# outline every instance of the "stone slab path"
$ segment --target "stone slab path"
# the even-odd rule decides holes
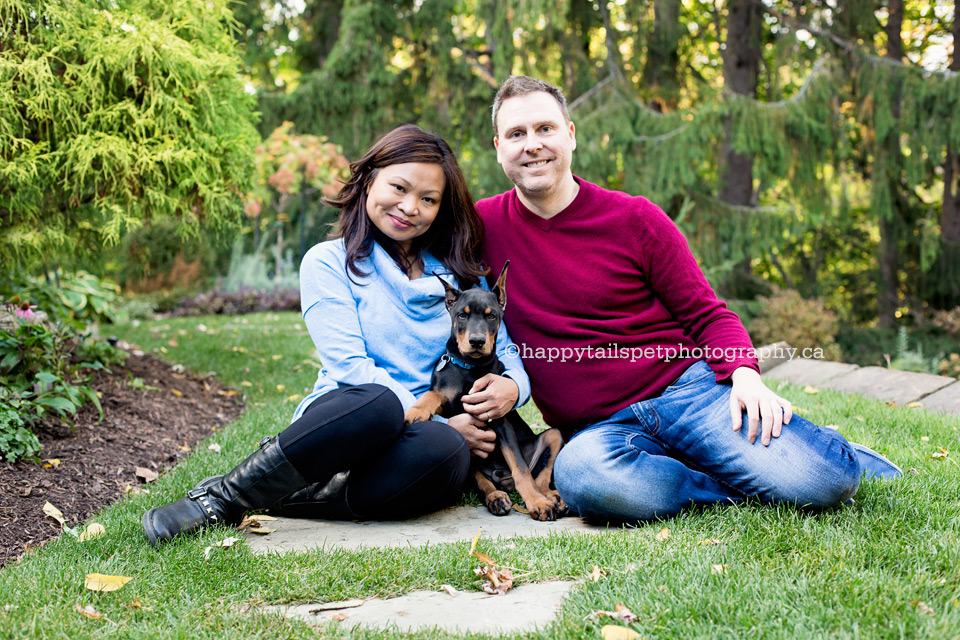
[[[401,597],[383,600],[376,598],[364,601],[351,601],[344,603],[348,608],[336,608],[338,603],[264,607],[263,611],[279,613],[288,617],[299,618],[313,625],[329,623],[335,615],[339,620],[338,626],[354,627],[395,628],[401,631],[414,631],[438,627],[449,632],[500,633],[517,633],[545,627],[553,620],[565,595],[575,583],[556,581],[521,585],[503,595],[490,595],[483,592],[458,591],[453,595],[443,591],[419,591]]]
[[[866,397],[895,402],[901,406],[916,402],[929,410],[956,415],[960,415],[960,382],[952,378],[922,373],[907,372],[877,367],[860,367],[856,365],[799,358],[779,364],[765,371],[763,376],[770,379],[783,380],[800,385],[860,394]]]
[[[470,540],[480,532],[485,539],[544,536],[557,532],[601,533],[607,531],[607,527],[588,525],[580,518],[567,517],[553,522],[540,522],[517,512],[501,517],[491,515],[485,507],[453,507],[421,517],[397,522],[370,521],[366,522],[351,522],[282,518],[270,523],[270,528],[277,531],[265,536],[247,535],[248,546],[255,552],[264,553],[336,547],[347,549],[399,547],[419,547],[426,544],[436,544]]]

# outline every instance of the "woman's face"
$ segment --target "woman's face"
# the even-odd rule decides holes
[[[414,239],[426,233],[438,215],[445,184],[443,169],[440,165],[429,163],[403,163],[380,168],[367,192],[366,208],[368,217],[381,233],[395,241],[405,253],[409,253]]]

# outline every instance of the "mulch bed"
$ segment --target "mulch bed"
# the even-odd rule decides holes
[[[41,457],[46,465],[50,459],[60,460],[58,465],[48,467],[25,460],[10,464],[0,459],[0,566],[12,561],[31,547],[35,547],[57,536],[62,528],[42,511],[47,500],[64,513],[69,526],[75,526],[103,507],[119,500],[130,487],[136,487],[144,481],[136,476],[137,466],[158,472],[172,466],[212,432],[232,422],[243,411],[238,395],[221,387],[214,380],[177,369],[149,355],[130,355],[122,366],[112,366],[113,373],[96,372],[91,386],[100,393],[105,418],[98,424],[99,414],[89,403],[79,411],[73,431],[68,427],[51,428],[38,435],[42,445]],[[138,388],[130,382],[138,378],[153,389]]]

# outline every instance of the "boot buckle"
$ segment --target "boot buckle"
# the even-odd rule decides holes
[[[200,488],[194,488],[188,491],[186,495],[190,499],[194,500],[198,500],[208,494],[206,486]]]
[[[272,439],[270,435],[266,435],[260,440],[258,448],[261,449],[265,447]]]

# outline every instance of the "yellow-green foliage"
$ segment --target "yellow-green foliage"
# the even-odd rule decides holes
[[[948,357],[940,361],[939,366],[939,371],[941,375],[947,376],[960,379],[960,354],[956,353],[951,353]]]
[[[761,311],[751,324],[750,335],[755,344],[759,345],[785,341],[793,347],[800,348],[822,349],[824,358],[838,361],[842,355],[834,339],[838,328],[838,320],[835,314],[826,308],[821,299],[805,299],[795,290],[781,290],[770,297],[762,297],[757,300],[761,303]]]
[[[960,337],[960,306],[950,310],[945,310],[939,311],[934,315],[933,324],[950,334]]]
[[[253,126],[253,100],[244,92],[229,27],[232,20],[228,0],[164,0],[0,0],[0,254],[8,265],[35,263],[58,251],[94,250],[117,241],[122,233],[150,218],[175,217],[181,235],[194,234],[200,222],[220,228],[236,221],[252,174],[252,150],[259,138]]]

